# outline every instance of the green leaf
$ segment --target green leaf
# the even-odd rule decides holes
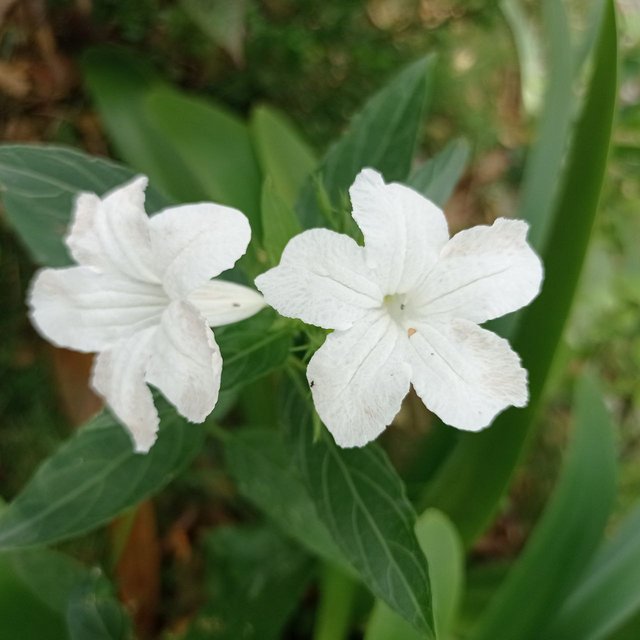
[[[83,66],[89,86],[108,131],[123,159],[148,175],[177,200],[191,202],[206,199],[237,208],[247,215],[255,233],[260,234],[259,206],[261,178],[247,127],[241,119],[211,101],[186,95],[160,81],[138,61],[133,53],[111,48],[92,51],[85,56]]]
[[[36,597],[51,610],[64,617],[69,599],[75,588],[87,578],[88,572],[86,568],[73,559],[59,552],[44,548],[37,548],[10,552],[3,556],[9,558],[16,575],[31,592]]]
[[[0,551],[49,544],[80,535],[108,521],[121,512],[160,490],[191,461],[201,448],[204,435],[204,427],[187,423],[162,401],[157,400],[161,422],[158,440],[147,455],[134,453],[130,437],[116,420],[106,412],[100,415],[83,428],[41,465],[31,480],[14,500],[0,515]]]
[[[271,179],[276,192],[283,198],[289,208],[293,208],[306,180],[319,163],[315,154],[283,113],[267,106],[259,106],[253,110],[250,122],[250,130],[261,170],[263,175]]]
[[[321,520],[328,529],[337,545],[371,591],[427,637],[434,638],[432,606],[427,563],[414,533],[415,514],[406,497],[403,484],[382,450],[374,444],[358,449],[338,449],[326,431],[314,442],[314,418],[309,401],[298,387],[302,382],[297,378],[287,391],[283,409],[283,419],[296,463]]]
[[[617,630],[612,634],[608,636],[607,640],[637,640],[638,636],[640,636],[640,613],[637,614],[621,628]]]
[[[561,640],[574,637],[583,640],[604,640],[640,611],[640,591],[637,587],[640,583],[640,504],[624,520],[613,535],[600,549],[589,568],[562,606],[558,614],[550,623],[544,634],[545,640]]]
[[[541,295],[524,311],[513,344],[529,373],[530,402],[524,410],[510,410],[499,416],[490,428],[480,433],[458,435],[458,443],[429,486],[423,503],[443,510],[453,521],[467,544],[481,532],[491,519],[523,453],[533,429],[535,415],[553,359],[569,314],[593,225],[605,172],[617,91],[617,39],[613,4],[608,0],[597,49],[594,56],[594,68],[582,113],[576,128],[560,196],[555,208],[553,227],[543,257],[545,265],[545,279]]]
[[[438,638],[448,638],[457,613],[462,593],[464,565],[464,550],[460,539],[454,527],[445,515],[436,510],[431,509],[424,512],[418,519],[416,526],[416,533],[420,546],[428,561],[433,598],[435,625]],[[381,601],[377,601],[371,618],[367,626],[366,640],[420,640],[424,637],[390,609]]]
[[[599,390],[593,380],[586,376],[578,382],[575,397],[574,431],[564,470],[548,506],[530,538],[524,551],[510,572],[505,582],[492,599],[489,607],[471,635],[471,640],[492,640],[501,636],[513,640],[531,640],[549,635],[540,631],[559,608],[567,595],[590,562],[603,534],[615,496],[616,480],[616,457],[613,428]],[[584,638],[580,635],[568,634],[562,638]],[[535,588],[531,587],[535,576]]]
[[[522,101],[528,115],[537,114],[543,101],[543,96],[545,72],[542,62],[542,48],[537,23],[529,17],[523,6],[522,0],[501,0],[500,6],[513,35],[514,42],[518,55]],[[564,13],[560,11],[559,19],[566,25]],[[570,41],[568,40],[563,43],[570,53]],[[552,42],[552,46],[556,43]]]
[[[313,566],[308,556],[274,530],[267,527],[254,528],[220,527],[209,535],[206,541],[207,551],[206,579],[209,603],[193,623],[185,640],[196,640],[214,638],[221,640],[253,639],[258,640],[276,640],[282,637],[282,630],[301,597],[312,574]]]
[[[332,563],[344,566],[349,566],[325,526],[320,520],[307,490],[292,463],[279,432],[272,430],[243,428],[224,440],[225,459],[228,469],[242,495],[260,509],[286,534],[313,553]]]
[[[369,167],[380,171],[387,181],[404,180],[408,177],[421,126],[425,104],[431,86],[435,56],[427,56],[410,65],[394,78],[366,103],[361,113],[354,118],[348,131],[328,152],[320,166],[319,177],[334,207],[339,208],[346,199],[349,187],[362,168]],[[321,225],[323,221],[322,208],[318,202],[316,185],[313,177],[307,183],[297,204],[297,211],[306,228]]]
[[[456,617],[463,589],[464,573],[464,549],[460,538],[451,521],[441,512],[434,509],[428,509],[418,519],[416,525],[416,534],[421,547],[428,561],[432,586],[435,624],[438,637],[445,637],[449,632]]]
[[[154,88],[164,86],[162,81],[147,62],[123,48],[106,46],[89,49],[82,56],[81,65],[87,87],[98,109],[101,120],[118,156],[133,168],[147,175],[152,185],[169,195],[177,202],[188,202],[206,199],[206,191],[182,160],[177,155],[161,129],[150,121],[145,112],[144,99]]]
[[[149,92],[144,101],[144,114],[151,124],[163,133],[164,138],[170,145],[174,156],[181,160],[201,185],[207,197],[216,202],[240,209],[249,218],[254,233],[260,238],[261,231],[259,202],[262,180],[246,124],[235,115],[210,101],[186,95],[168,87],[158,87]]]
[[[462,605],[455,624],[455,637],[468,638],[481,616],[488,608],[499,587],[504,581],[511,567],[511,560],[501,559],[470,564],[466,573],[466,579],[464,595]]]
[[[544,0],[542,4],[545,38],[549,48],[547,55],[548,79],[540,119],[537,126],[536,141],[529,152],[522,183],[519,216],[530,222],[529,242],[539,251],[543,250],[552,231],[557,208],[554,208],[558,194],[558,177],[561,173],[566,154],[575,111],[573,57],[568,19],[564,3],[556,0]],[[598,88],[592,85],[592,92]]]
[[[217,328],[215,332],[216,340],[221,350],[224,365],[222,373],[221,390],[227,392],[248,384],[264,376],[280,367],[288,356],[291,343],[291,333],[287,330],[273,326],[275,314],[271,309],[267,309],[241,322]]]
[[[132,170],[112,162],[63,147],[36,145],[1,145],[0,150],[0,193],[8,220],[29,250],[35,262],[42,265],[58,267],[68,265],[71,261],[63,239],[67,232],[75,196],[82,191],[91,191],[101,195],[131,179],[135,174]],[[147,208],[151,213],[169,204],[151,185],[147,191]]]
[[[263,239],[263,245],[272,266],[278,264],[284,248],[289,240],[300,232],[301,228],[293,210],[277,192],[271,181],[268,177],[263,186],[261,207],[262,211]]]
[[[317,606],[313,634],[313,640],[345,640],[349,637],[353,622],[358,596],[362,590],[359,582],[353,576],[351,571],[347,573],[335,565],[324,563],[318,585],[319,601]]]
[[[0,558],[0,627],[3,637],[16,639],[43,638],[50,640],[68,640],[65,623],[63,619],[48,607],[28,588],[17,574],[12,564],[12,556],[3,554]]]
[[[130,620],[126,615],[121,605],[115,598],[108,582],[96,571],[87,576],[85,580],[71,593],[67,607],[66,616],[70,640],[128,640],[132,637]]]
[[[104,578],[100,580],[100,592],[95,579],[86,585],[92,574],[83,566],[73,559],[61,553],[47,549],[31,549],[1,554],[0,559],[0,606],[2,631],[14,638],[46,638],[50,640],[69,640],[69,632],[72,638],[95,638],[99,636],[73,634],[67,623],[66,616],[69,603],[74,599],[79,588],[84,590],[87,597],[102,597],[112,609],[117,609],[124,624],[128,626],[128,621],[116,599],[109,594],[101,595],[109,587]],[[107,636],[113,638],[120,636]]]
[[[459,138],[449,142],[445,148],[432,158],[420,166],[412,175],[407,184],[420,192],[436,204],[442,207],[448,201],[467,166],[471,149],[467,139]]]
[[[243,60],[243,44],[246,30],[245,26],[247,9],[247,0],[181,0],[181,4],[186,14],[190,16],[195,24],[216,44],[227,51],[236,64],[241,64]]]

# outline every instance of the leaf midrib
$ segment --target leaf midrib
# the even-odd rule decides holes
[[[329,446],[328,453],[336,462],[350,491],[354,497],[354,502],[361,510],[370,524],[373,532],[380,542],[386,556],[389,561],[390,567],[393,567],[399,576],[412,603],[426,629],[431,629],[427,621],[417,599],[404,574],[386,543],[386,539],[371,516],[368,509],[363,502],[360,495],[352,481],[343,462],[333,449]],[[322,486],[326,489],[324,481]]]

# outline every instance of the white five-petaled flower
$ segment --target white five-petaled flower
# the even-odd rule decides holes
[[[77,196],[72,224],[66,243],[78,266],[38,271],[29,294],[30,318],[39,332],[56,345],[86,352],[97,352],[92,373],[92,385],[131,433],[137,452],[147,452],[155,441],[159,420],[147,382],[159,389],[184,417],[193,422],[202,422],[217,403],[223,360],[210,328],[250,317],[265,305],[262,296],[250,288],[211,278],[232,267],[246,250],[251,233],[246,217],[235,209],[211,203],[190,204],[166,209],[149,219],[143,206],[147,178],[139,177],[100,198],[91,192]]]
[[[541,262],[526,242],[527,223],[500,218],[491,226],[478,226],[461,232],[450,239],[443,211],[413,190],[397,183],[385,184],[379,173],[367,168],[358,175],[350,190],[354,218],[364,235],[364,248],[347,236],[324,229],[310,229],[289,240],[279,265],[255,279],[267,302],[285,316],[299,318],[308,323],[333,330],[309,362],[307,374],[317,412],[341,447],[361,446],[377,437],[397,414],[411,383],[427,407],[448,424],[472,432],[488,426],[496,415],[510,405],[521,407],[528,402],[527,374],[507,341],[477,325],[527,305],[539,292],[543,273]]]

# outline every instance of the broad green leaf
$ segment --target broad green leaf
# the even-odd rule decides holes
[[[291,343],[291,334],[287,330],[273,326],[275,312],[268,309],[242,322],[217,328],[215,332],[216,340],[220,347],[224,363],[220,390],[229,391],[248,384],[268,374],[281,366],[288,356]]]
[[[333,206],[340,208],[347,197],[347,192],[355,177],[363,167],[374,168],[382,173],[386,181],[403,181],[408,177],[420,130],[426,100],[430,89],[435,61],[435,56],[427,56],[410,65],[394,78],[366,103],[361,113],[354,118],[348,131],[328,152],[321,164],[318,174]],[[297,211],[305,227],[322,226],[323,219],[322,208],[318,202],[316,183],[313,176],[307,183],[297,204]]]
[[[74,638],[93,638],[97,636],[74,636],[67,624],[66,617],[68,606],[80,587],[86,590],[86,582],[91,575],[88,569],[73,559],[61,553],[47,549],[31,549],[4,553],[0,559],[0,630],[12,638],[45,638],[49,640],[69,640],[70,636]],[[109,606],[120,611],[120,615],[126,623],[120,604],[111,596]],[[87,593],[87,597],[97,597],[99,592],[95,588]],[[102,589],[105,589],[105,580],[101,579]]]
[[[131,640],[132,636],[130,620],[125,613],[123,608],[113,595],[111,587],[99,572],[91,572],[85,580],[74,589],[69,598],[66,613],[66,617],[70,640]]]
[[[0,633],[2,637],[19,639],[42,638],[49,640],[68,640],[66,626],[63,619],[43,603],[24,583],[13,567],[11,555],[7,554],[0,556]]]
[[[549,638],[541,630],[559,609],[563,601],[590,562],[603,534],[615,496],[616,480],[616,457],[613,428],[598,387],[593,380],[586,376],[578,382],[575,397],[574,428],[565,466],[551,500],[520,557],[513,567],[471,636],[471,640],[493,640],[501,636],[513,640],[533,640],[540,637]],[[565,638],[584,638],[580,634],[563,636]]]
[[[44,548],[38,548],[10,552],[2,556],[9,558],[16,575],[29,590],[47,607],[61,616],[65,614],[69,599],[74,589],[87,578],[88,570],[75,560],[59,552]]]
[[[206,191],[172,147],[163,131],[153,124],[145,114],[144,99],[154,88],[163,86],[163,82],[140,56],[121,48],[111,47],[99,47],[87,50],[82,56],[81,65],[89,92],[95,103],[102,122],[118,156],[134,169],[147,175],[151,183],[178,202],[187,202],[206,199]]]
[[[282,417],[295,460],[320,518],[331,534],[336,544],[370,590],[427,637],[434,638],[431,596],[427,564],[414,533],[415,514],[406,497],[403,484],[381,448],[374,444],[358,449],[339,449],[324,429],[314,442],[314,418],[309,399],[303,395],[301,379],[295,378],[285,396]]]
[[[428,509],[418,519],[416,525],[416,534],[421,547],[428,561],[432,586],[435,624],[438,637],[445,637],[449,632],[456,617],[463,589],[464,573],[464,549],[460,538],[452,523],[443,513],[433,509]]]
[[[448,638],[457,613],[462,593],[464,565],[464,550],[460,539],[454,527],[445,515],[436,510],[427,510],[418,519],[416,525],[416,533],[420,546],[428,561],[432,592],[436,634],[438,638]],[[372,616],[367,626],[366,640],[420,640],[424,637],[392,611],[383,602],[377,601]]]
[[[239,118],[211,101],[186,95],[156,79],[139,63],[134,54],[115,49],[103,49],[86,54],[84,61],[85,76],[104,122],[122,158],[138,170],[146,173],[178,201],[192,202],[206,199],[237,208],[247,215],[255,232],[260,232],[259,207],[261,179],[247,127]]]
[[[67,232],[75,196],[82,191],[91,191],[101,195],[131,179],[135,174],[132,170],[112,162],[63,147],[38,145],[1,145],[0,150],[0,194],[8,220],[30,252],[35,262],[42,265],[57,267],[68,265],[71,261],[63,239]],[[147,191],[147,210],[151,212],[161,209],[169,203],[151,185]]]
[[[345,640],[349,637],[353,622],[357,600],[361,587],[359,582],[353,578],[352,573],[347,573],[337,566],[330,564],[324,564],[318,585],[319,601],[316,612],[313,634],[313,640]]]
[[[424,637],[422,633],[418,631],[392,610],[381,600],[377,600],[371,617],[367,625],[365,640],[388,640],[392,638],[395,640],[422,640]]]
[[[458,138],[450,142],[436,155],[424,163],[412,174],[407,184],[423,194],[433,202],[441,207],[448,201],[467,166],[471,150],[468,142],[463,138]]]
[[[276,192],[283,198],[289,208],[293,208],[305,182],[319,163],[315,154],[283,113],[267,106],[259,106],[253,110],[250,122],[250,130],[261,170],[263,175],[271,179]]]
[[[626,623],[625,623],[623,627],[617,630],[606,638],[608,640],[636,640],[640,635],[640,613],[639,613]]]
[[[572,303],[596,213],[605,172],[617,91],[616,69],[617,61],[617,41],[614,6],[609,0],[594,58],[594,68],[581,116],[577,124],[560,194],[553,218],[553,228],[543,255],[545,266],[545,279],[541,294],[525,311],[512,344],[521,357],[529,373],[530,400],[527,409],[510,410],[498,417],[490,428],[478,434],[460,434],[456,446],[428,488],[424,500],[425,504],[443,510],[452,520],[468,544],[481,532],[491,519],[532,434],[535,415]]]
[[[183,94],[169,87],[158,87],[149,92],[144,101],[144,114],[151,124],[163,133],[164,138],[170,145],[174,156],[181,160],[202,186],[207,197],[213,201],[240,209],[249,218],[254,233],[260,238],[261,232],[259,203],[262,180],[247,126],[240,118],[213,102]]]
[[[313,553],[332,563],[344,566],[349,566],[325,526],[320,520],[307,490],[296,470],[279,433],[273,430],[244,428],[229,436],[224,442],[225,458],[229,472],[237,484],[241,494],[261,510],[286,534]]]
[[[313,574],[313,565],[309,557],[274,530],[268,527],[254,528],[222,527],[213,531],[206,540],[207,560],[205,580],[208,593],[208,603],[195,620],[186,636],[186,640],[205,640],[213,637],[219,640],[253,639],[258,640],[277,640],[282,637],[282,630],[297,604]]]
[[[134,453],[130,437],[108,412],[101,414],[84,427],[43,463],[23,490],[0,515],[0,551],[49,544],[76,536],[103,524],[119,513],[160,490],[187,465],[200,450],[204,435],[204,427],[187,423],[162,401],[157,399],[161,421],[158,440],[147,455]]]
[[[593,562],[544,632],[545,640],[562,640],[569,637],[584,640],[604,640],[636,614],[640,612],[640,569],[640,506],[636,506],[596,555]]]
[[[267,178],[263,186],[261,203],[263,232],[263,245],[272,266],[279,263],[284,248],[289,240],[300,232],[301,228],[293,210],[275,189],[271,180]]]

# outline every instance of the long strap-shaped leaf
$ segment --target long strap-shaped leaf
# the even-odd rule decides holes
[[[600,541],[614,500],[616,479],[616,462],[612,426],[598,388],[587,376],[578,385],[575,404],[576,412],[573,437],[565,468],[551,501],[520,558],[510,572],[506,581],[492,600],[490,607],[469,640],[494,640],[498,638],[513,640],[530,640],[549,637],[541,630],[560,607],[564,598],[591,559]],[[570,633],[562,638],[584,639],[583,635]]]
[[[428,568],[414,531],[416,515],[406,497],[403,484],[381,448],[374,444],[358,449],[339,449],[325,431],[314,441],[313,411],[302,389],[302,382],[296,378],[284,397],[282,417],[297,465],[321,520],[327,528],[337,546],[373,593],[387,603],[392,609],[424,634],[425,640],[435,638]]]
[[[543,0],[542,5],[544,23],[548,32],[550,69],[548,84],[545,94],[544,106],[537,129],[537,143],[531,148],[523,178],[520,205],[520,216],[531,223],[529,242],[538,250],[543,250],[553,219],[553,204],[558,192],[557,180],[567,148],[567,139],[575,107],[571,40],[568,19],[562,1],[554,0]]]
[[[587,572],[563,605],[557,617],[553,619],[544,634],[545,640],[561,640],[571,637],[575,637],[581,640],[602,640],[606,638],[640,610],[640,502],[625,519],[613,536],[601,548]]]
[[[491,428],[479,434],[464,434],[428,490],[425,502],[442,510],[450,516],[468,543],[481,533],[493,515],[525,448],[550,367],[571,307],[594,221],[605,172],[617,91],[617,41],[615,11],[612,0],[607,0],[607,10],[604,15],[599,39],[594,56],[594,68],[581,117],[576,128],[562,189],[556,207],[553,226],[544,255],[545,279],[542,293],[523,316],[514,344],[529,372],[530,401],[527,409],[507,412],[497,419]]]

